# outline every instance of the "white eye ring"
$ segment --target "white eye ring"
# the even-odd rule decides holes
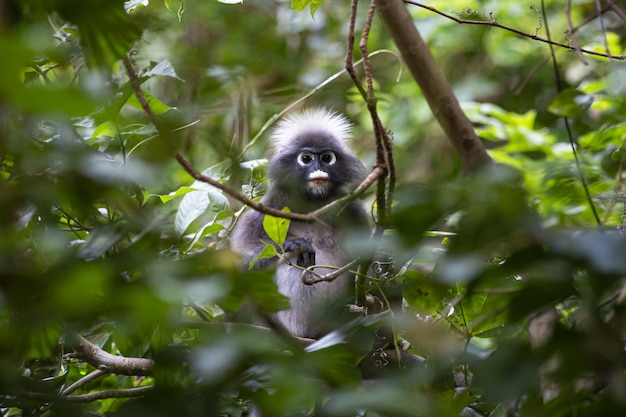
[[[300,166],[305,166],[309,164],[315,159],[315,155],[312,152],[308,151],[302,151],[302,152],[298,154],[297,161]]]
[[[320,161],[323,163],[327,165],[331,165],[335,164],[337,158],[336,157],[335,153],[331,151],[327,151],[320,154]]]

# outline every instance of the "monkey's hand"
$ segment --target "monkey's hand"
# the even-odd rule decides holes
[[[292,256],[296,258],[296,264],[301,267],[306,268],[315,265],[315,250],[310,239],[302,238],[289,240],[284,242],[283,247],[286,254],[288,253]]]

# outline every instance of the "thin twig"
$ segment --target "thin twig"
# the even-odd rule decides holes
[[[617,6],[613,0],[607,0],[608,4],[607,7],[611,8],[612,11],[620,18],[626,23],[626,12]]]
[[[352,67],[350,72],[347,66],[343,69],[333,74],[303,96],[291,103],[279,112],[271,116],[256,134],[248,143],[240,153],[240,158],[242,158],[245,154],[260,138],[267,129],[281,117],[300,104],[312,96],[337,79],[345,73],[347,73],[353,80],[358,78],[353,67]],[[371,53],[370,57],[383,53],[389,53],[397,57],[394,51],[384,49],[380,49]],[[360,83],[355,82],[355,84],[363,96],[365,91]],[[355,62],[354,65],[360,65],[363,61],[362,59]]]
[[[180,153],[176,152],[175,157],[181,166],[195,179],[204,182],[217,188],[250,207],[263,213],[278,217],[310,223],[317,221],[319,216],[337,206],[348,202],[354,199],[363,192],[371,185],[370,178],[373,175],[377,176],[382,174],[376,169],[360,184],[355,191],[342,198],[338,199],[315,211],[308,214],[290,213],[286,212],[255,202],[242,193],[235,189],[212,178],[198,172]],[[123,61],[129,80],[132,89],[140,104],[159,133],[163,135],[168,133],[161,125],[142,92],[139,80],[133,69],[130,59],[127,56]]]
[[[242,193],[235,189],[212,178],[198,172],[187,160],[184,156],[177,152],[174,157],[184,169],[195,179],[213,186],[221,190],[242,203],[260,212],[276,217],[311,223],[319,220],[319,216],[356,198],[366,190],[379,176],[383,175],[384,171],[378,168],[374,168],[370,174],[355,189],[347,195],[328,204],[312,212],[305,214],[290,212],[285,212],[254,201]]]
[[[553,46],[557,46],[568,50],[575,51],[575,47],[548,39],[542,38],[536,35],[530,34],[496,22],[493,18],[486,21],[461,19],[441,11],[433,7],[409,0],[403,0],[405,3],[426,9],[461,24],[482,25],[497,27],[517,34],[521,36],[542,42]],[[619,60],[626,60],[626,54],[620,55],[612,55],[581,48],[580,52],[590,55]]]
[[[342,274],[347,271],[358,262],[358,258],[351,261],[345,265],[327,274],[322,275],[315,272],[314,271],[315,268],[321,268],[323,267],[328,268],[328,266],[319,265],[315,265],[309,268],[305,268],[302,272],[301,276],[302,282],[306,285],[311,285],[315,284],[319,282],[331,282],[333,281]],[[309,278],[310,273],[311,274],[315,275],[315,278]]]
[[[367,93],[362,84],[354,68],[353,61],[353,54],[355,39],[355,26],[357,10],[358,0],[352,0],[348,35],[347,50],[344,65],[346,71],[352,79],[354,84],[359,91],[361,96],[365,99],[367,98]],[[362,62],[366,62],[364,58]]]
[[[542,60],[541,62],[537,64],[527,76],[525,80],[517,87],[513,93],[514,97],[520,95],[530,81],[531,78],[547,63],[551,60],[551,56],[549,52]],[[599,17],[611,8],[612,4],[610,4],[605,6],[602,10],[598,11],[593,14],[588,16],[578,24],[569,29],[569,36],[573,35],[579,30],[586,25],[590,23]],[[563,51],[560,48],[559,51]]]
[[[96,369],[78,380],[66,388],[60,394],[66,396],[75,391],[82,386],[101,376],[106,374],[105,370]]]
[[[129,57],[127,56],[123,58],[123,62],[127,75],[129,79],[129,83],[132,89],[142,108],[147,115],[151,122],[159,132],[159,133],[163,134],[160,123],[151,107],[145,97],[141,88],[141,84],[134,69]]]
[[[370,6],[366,20],[364,24],[363,30],[359,45],[359,48],[363,58],[365,76],[367,87],[367,97],[368,103],[371,99],[376,103],[376,99],[374,94],[373,75],[367,47],[367,43],[372,24],[375,11],[375,2],[372,0]]]
[[[588,61],[581,52],[581,48],[576,35],[572,21],[571,12],[571,0],[566,0],[566,10],[565,12],[567,17],[568,27],[568,33],[571,40],[578,56],[581,61],[586,65],[588,65]]]
[[[606,29],[604,23],[604,19],[600,15],[599,19],[603,41],[606,52],[607,55],[611,54],[610,53],[608,41],[606,34]],[[596,8],[599,12],[602,8],[599,0],[595,0]]]
[[[587,200],[597,224],[598,228],[602,226],[602,222],[598,214],[589,189],[578,155],[569,120],[567,117],[563,117],[564,123],[575,161],[576,166]],[[558,63],[556,58],[553,44],[549,44],[550,51],[552,59],[556,85],[559,92],[562,90],[562,83],[559,71]],[[544,22],[547,38],[551,38],[545,7],[544,0],[541,0],[541,10]]]
[[[142,396],[154,389],[154,385],[148,385],[150,386],[145,386],[123,389],[113,389],[100,391],[84,394],[66,397],[67,400],[73,402],[91,402],[104,399],[115,398],[125,398]]]
[[[395,179],[391,146],[376,110],[376,99],[373,86],[373,76],[369,59],[370,55],[367,49],[367,42],[375,10],[375,2],[372,0],[359,45],[364,66],[364,72],[367,79],[367,92],[364,88],[354,69],[353,60],[353,54],[355,38],[355,25],[358,0],[352,0],[347,50],[345,61],[345,68],[366,103],[374,129],[376,152],[376,161],[375,170],[380,170],[380,175],[377,179],[376,203],[378,208],[378,223],[372,238],[378,239],[382,236],[386,223],[386,214],[389,207],[390,196],[387,189],[386,177]],[[358,264],[355,283],[355,303],[359,306],[364,306],[366,302],[366,295],[365,286],[366,280],[362,271],[366,271],[371,260],[364,259]]]

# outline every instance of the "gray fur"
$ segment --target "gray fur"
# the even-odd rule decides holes
[[[271,185],[261,202],[277,209],[288,207],[294,212],[304,213],[317,209],[346,194],[346,186],[363,178],[365,169],[346,144],[345,139],[349,132],[349,124],[342,116],[320,109],[299,114],[288,119],[278,127],[280,150],[274,150],[275,155],[268,168]],[[276,266],[275,281],[281,293],[291,299],[291,309],[276,313],[274,318],[295,336],[317,337],[331,329],[324,316],[334,304],[343,304],[348,298],[352,282],[349,274],[345,274],[330,282],[320,282],[313,285],[305,285],[301,279],[301,270],[275,258],[255,263],[255,268],[265,268],[272,264]],[[341,249],[345,234],[352,228],[367,229],[367,213],[359,202],[353,202],[325,216],[318,223],[307,223],[292,221],[285,242],[286,256],[294,265],[313,258],[317,265],[343,266],[349,261]],[[265,245],[261,240],[270,241],[263,229],[263,214],[249,209],[239,221],[233,233],[232,247],[246,256],[245,265],[261,251]],[[331,150],[337,157],[337,161],[331,165],[315,160],[315,166],[303,166],[295,161],[303,148],[317,156]],[[311,180],[311,173],[320,170],[328,174],[328,181],[319,183]],[[316,268],[317,273],[324,274],[332,271]],[[325,125],[316,123],[321,120],[333,120]],[[306,251],[308,256],[299,256],[302,251]]]

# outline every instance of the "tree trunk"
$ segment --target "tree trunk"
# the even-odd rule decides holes
[[[466,171],[473,171],[485,166],[491,165],[492,161],[476,134],[472,124],[463,113],[455,96],[441,69],[421,37],[403,1],[399,0],[375,0],[377,10],[411,74],[419,86],[435,117],[446,135],[461,157],[463,165]]]

